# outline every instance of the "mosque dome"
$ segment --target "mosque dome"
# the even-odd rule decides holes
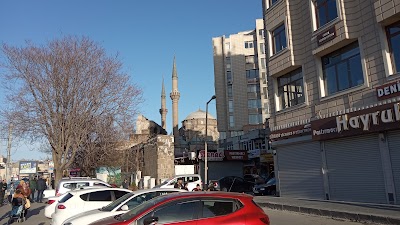
[[[198,111],[194,112],[193,112],[186,117],[185,120],[198,119],[205,119],[206,117],[206,112],[199,109]],[[208,113],[208,119],[215,119],[215,118]]]

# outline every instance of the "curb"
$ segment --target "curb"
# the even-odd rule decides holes
[[[400,219],[382,216],[363,214],[348,212],[344,212],[331,210],[327,210],[307,207],[287,205],[283,204],[269,203],[265,203],[257,202],[257,204],[264,208],[274,209],[277,210],[297,212],[307,214],[342,219],[358,222],[365,223],[375,223],[393,225],[400,224]]]

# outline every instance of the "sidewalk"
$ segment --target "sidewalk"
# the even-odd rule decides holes
[[[396,205],[377,204],[369,203],[343,202],[335,201],[304,199],[296,199],[280,197],[260,196],[255,196],[254,201],[264,208],[268,208],[280,210],[284,210],[329,217],[336,218],[345,219],[353,221],[361,222],[387,224],[393,224],[400,225],[400,206]]]

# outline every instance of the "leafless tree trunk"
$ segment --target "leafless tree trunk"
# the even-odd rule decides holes
[[[36,140],[44,138],[48,143],[52,151],[52,156],[56,172],[56,182],[62,175],[63,170],[68,168],[73,161],[78,150],[83,148],[92,134],[102,138],[104,130],[95,128],[106,118],[112,127],[122,133],[126,131],[124,125],[133,120],[138,108],[138,104],[142,102],[142,92],[139,87],[129,82],[128,75],[122,71],[122,62],[115,56],[107,56],[105,49],[86,37],[69,36],[51,41],[44,45],[36,45],[29,42],[23,47],[16,47],[4,44],[1,49],[6,59],[0,65],[6,72],[3,77],[7,90],[7,97],[10,107],[2,111],[5,119],[13,123],[15,129],[21,135]]]

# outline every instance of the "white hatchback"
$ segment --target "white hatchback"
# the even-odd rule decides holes
[[[195,189],[198,184],[201,190],[203,184],[202,181],[201,176],[198,174],[184,174],[182,175],[177,175],[165,181],[159,185],[157,185],[153,188],[174,188],[174,185],[179,181],[177,180],[182,179],[184,184],[187,184],[188,191],[193,191],[194,187]]]
[[[51,215],[52,219],[51,225],[61,225],[67,219],[82,212],[90,211],[91,210],[100,208],[107,205],[126,194],[133,192],[129,190],[121,188],[89,188],[91,189],[76,190],[68,192],[56,205],[55,212]]]
[[[159,196],[177,192],[187,192],[183,189],[177,189],[157,188],[154,189],[148,189],[135,191],[127,194],[108,205],[102,208],[89,211],[78,214],[64,221],[63,225],[87,225],[94,221],[108,217],[123,214],[139,205],[143,202]]]

